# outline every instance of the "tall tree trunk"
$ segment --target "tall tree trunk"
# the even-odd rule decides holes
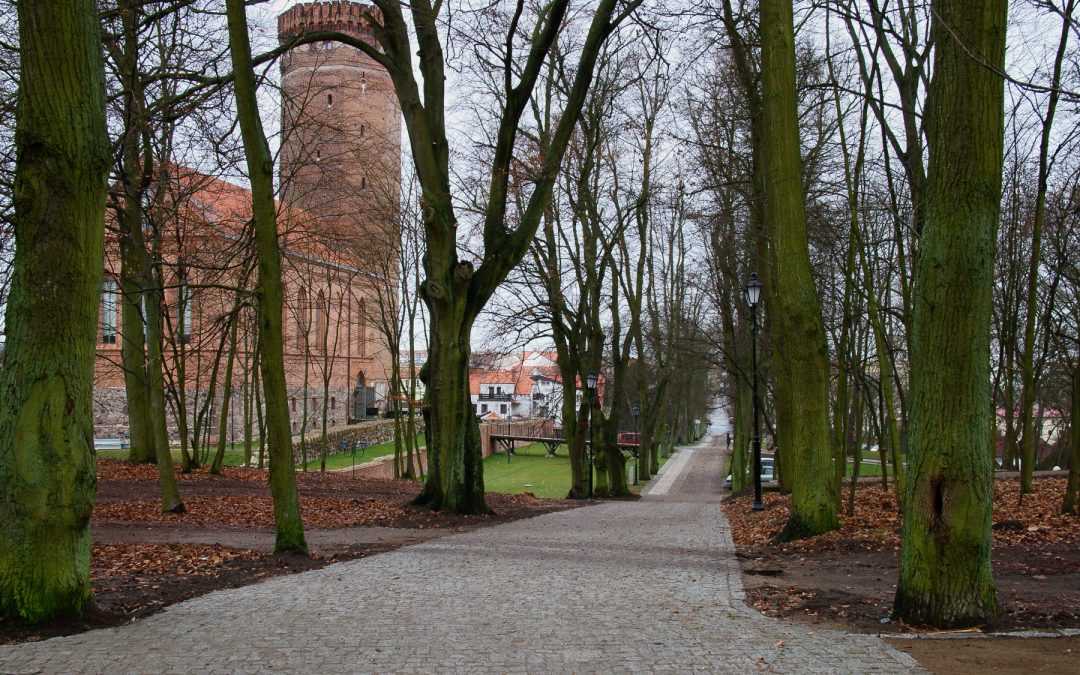
[[[210,474],[220,475],[226,450],[227,440],[226,436],[233,392],[233,373],[238,346],[237,340],[239,317],[239,302],[237,302],[230,322],[229,333],[229,347],[222,391],[222,403],[219,416],[218,433],[216,453],[210,468]]]
[[[1073,364],[1072,387],[1071,395],[1072,399],[1070,425],[1070,458],[1068,480],[1063,502],[1062,510],[1063,514],[1071,514],[1075,512],[1080,491],[1080,359],[1076,359]]]
[[[0,377],[0,615],[38,622],[58,615],[81,615],[91,602],[89,521],[96,491],[92,404],[93,373],[103,269],[105,191],[110,158],[105,122],[104,77],[95,4],[89,0],[43,0],[18,3],[20,84],[16,115],[14,209],[15,255],[5,317],[6,340]]]
[[[1003,142],[1003,70],[1006,29],[1006,0],[936,0],[932,3],[935,50],[927,125],[930,156],[926,217],[916,269],[911,364],[908,495],[904,505],[901,564],[893,615],[910,623],[945,626],[983,623],[999,611],[990,564],[993,467],[987,448],[990,406],[989,375],[992,280],[1001,191]]]
[[[144,88],[138,64],[139,48],[138,26],[140,19],[139,8],[133,0],[123,0],[117,4],[121,13],[122,51],[118,59],[118,76],[123,87],[123,115],[124,127],[121,141],[121,178],[123,190],[123,205],[117,215],[121,270],[119,283],[122,294],[122,336],[121,355],[124,374],[130,444],[129,461],[150,464],[156,460],[156,450],[153,444],[146,372],[145,335],[141,302],[151,272],[140,263],[146,258],[142,233],[144,213],[142,199],[154,164],[143,156],[148,146]]]
[[[152,272],[154,282],[150,288],[144,290],[146,319],[147,363],[147,379],[151,426],[150,433],[153,444],[156,450],[162,512],[180,513],[185,509],[180,496],[169,441],[166,418],[167,404],[165,396],[163,319],[164,295],[161,275],[159,267],[157,272]]]
[[[830,364],[818,297],[811,278],[798,128],[792,8],[790,0],[762,0],[761,9],[763,125],[763,172],[766,186],[765,195],[766,221],[770,222],[776,273],[773,290],[776,310],[771,316],[779,358],[778,380],[786,380],[792,395],[790,402],[790,446],[780,448],[784,455],[784,469],[792,478],[791,515],[778,539],[793,540],[837,528],[835,485],[831,463],[829,417]]]
[[[1041,244],[1045,218],[1045,210],[1048,180],[1051,133],[1060,93],[1059,88],[1063,63],[1069,35],[1071,29],[1074,0],[1068,0],[1062,12],[1063,19],[1050,87],[1047,111],[1043,117],[1040,143],[1035,210],[1032,228],[1031,260],[1028,272],[1024,346],[1022,365],[1022,396],[1021,419],[1022,423],[1021,474],[1021,497],[1033,492],[1032,475],[1036,459],[1035,451],[1039,436],[1033,423],[1036,387],[1036,379],[1034,354],[1036,347],[1035,325],[1038,307],[1039,271],[1041,256]]]
[[[484,497],[479,425],[473,410],[468,385],[471,321],[462,326],[445,312],[433,310],[431,315],[432,327],[428,361],[421,371],[428,399],[439,403],[430,405],[427,429],[428,462],[426,486],[413,502],[437,510],[447,510],[455,513],[480,514],[491,512]]]
[[[283,305],[281,265],[273,187],[273,159],[262,127],[257,104],[256,87],[246,20],[244,0],[226,0],[230,48],[234,71],[238,121],[243,139],[252,195],[258,275],[256,286],[261,356],[261,371],[265,396],[267,433],[270,452],[270,486],[273,498],[276,532],[275,553],[286,551],[308,552],[301,519],[293,458],[284,366],[282,313]]]

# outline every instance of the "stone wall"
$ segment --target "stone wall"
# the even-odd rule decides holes
[[[351,390],[343,387],[330,387],[325,402],[321,386],[310,387],[305,391],[303,387],[291,387],[287,390],[291,432],[297,436],[303,427],[304,405],[305,397],[307,402],[307,424],[305,436],[310,437],[321,433],[323,406],[327,406],[327,424],[329,432],[335,432],[347,426],[351,399]],[[109,387],[97,386],[93,393],[93,407],[96,438],[130,438],[126,395],[123,387]],[[225,432],[231,441],[243,439],[243,423],[244,401],[241,391],[233,391]],[[187,392],[188,410],[188,427],[193,430],[197,408],[202,406],[205,401],[206,392],[189,388]],[[213,409],[208,415],[210,444],[216,443],[222,402],[220,392],[214,403]],[[175,443],[179,442],[179,432],[176,418],[168,407],[166,425],[170,442]],[[254,428],[254,434],[258,436],[258,430]]]
[[[328,456],[348,452],[360,441],[367,441],[368,447],[394,440],[395,419],[379,419],[342,427],[329,431],[327,435]],[[302,461],[306,447],[308,462],[320,456],[322,444],[322,433],[311,433],[303,441],[294,438],[293,449],[295,462],[299,464]],[[423,432],[423,421],[418,417],[416,421],[417,432]]]

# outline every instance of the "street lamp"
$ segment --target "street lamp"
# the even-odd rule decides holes
[[[638,479],[640,460],[643,445],[641,437],[639,420],[640,410],[640,405],[636,403],[632,406],[632,411],[635,421],[635,430],[637,437],[638,450],[635,456],[634,475],[634,486],[638,485]]]
[[[752,332],[752,385],[753,407],[754,495],[753,511],[759,511],[763,510],[761,482],[761,447],[759,425],[758,381],[756,351],[757,333],[756,310],[760,297],[762,286],[756,274],[752,271],[745,290],[745,297],[750,309]]]
[[[589,438],[588,447],[589,468],[588,473],[588,491],[587,500],[591,502],[595,500],[593,492],[593,478],[595,449],[593,441],[593,430],[592,419],[597,383],[597,374],[593,372],[588,372],[586,379],[586,385],[589,404],[588,423],[589,424],[588,433]]]

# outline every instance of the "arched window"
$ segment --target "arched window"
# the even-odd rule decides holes
[[[307,294],[304,288],[300,288],[298,293],[297,308],[296,349],[304,350],[307,332],[310,322]]]
[[[117,341],[118,314],[119,304],[118,286],[115,279],[106,277],[103,281],[101,311],[101,344],[115,345]]]
[[[328,92],[327,97],[327,108],[328,110],[332,110],[333,106],[333,94]]]
[[[322,351],[326,351],[329,307],[324,292],[320,290],[317,297],[316,314],[316,323],[315,327],[316,331],[317,348]]]

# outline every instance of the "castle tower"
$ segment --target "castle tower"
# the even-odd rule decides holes
[[[321,42],[299,46],[281,60],[281,87],[283,102],[280,178],[284,202],[301,207],[333,231],[344,234],[362,247],[365,239],[385,239],[385,228],[398,200],[400,176],[400,109],[389,75],[383,67],[356,48],[336,42]],[[381,16],[376,8],[351,1],[299,3],[278,16],[278,40],[282,45],[304,31],[329,30],[345,33],[376,43],[363,15]]]

